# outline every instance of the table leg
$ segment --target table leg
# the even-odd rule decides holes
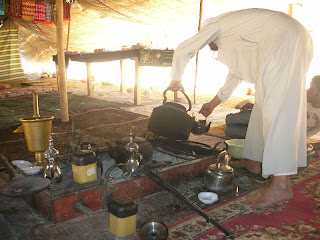
[[[125,74],[125,59],[120,59],[120,92],[123,92],[124,90],[124,86],[125,86],[124,82]]]
[[[141,104],[141,95],[140,78],[141,66],[139,65],[139,61],[138,57],[135,57],[135,78],[134,95],[134,105],[136,106]]]
[[[87,73],[87,85],[88,95],[91,95],[93,92],[93,87],[91,73],[91,63],[89,62],[86,63]]]

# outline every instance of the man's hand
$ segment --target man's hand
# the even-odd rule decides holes
[[[246,104],[240,108],[240,112],[249,110],[253,110],[252,109],[254,105],[253,103],[248,103]]]
[[[217,94],[210,102],[203,104],[203,105],[199,112],[201,114],[205,117],[208,117],[213,111],[221,102],[221,101]]]
[[[168,89],[173,91],[176,92],[181,89],[184,93],[184,88],[181,82],[182,81],[176,81],[172,80],[169,85],[168,88]]]
[[[203,105],[199,112],[201,114],[205,117],[207,117],[211,114],[214,109],[214,105],[213,104],[209,102],[210,103],[207,103],[203,104]]]

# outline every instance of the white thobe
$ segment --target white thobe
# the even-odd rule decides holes
[[[242,80],[254,84],[256,89],[255,102],[247,132],[243,157],[262,162],[262,175],[267,176],[271,175],[296,172],[298,167],[306,166],[306,76],[313,54],[313,43],[310,35],[303,25],[291,17],[281,12],[263,9],[247,9],[226,13],[211,19],[207,23],[196,35],[180,44],[174,53],[171,76],[172,80],[180,81],[187,63],[201,49],[213,41],[218,47],[218,60],[225,64],[230,70],[224,85],[217,94],[222,102],[226,101]]]

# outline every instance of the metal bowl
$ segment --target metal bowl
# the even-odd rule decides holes
[[[166,240],[168,236],[168,229],[166,225],[162,222],[154,221],[148,221],[141,225],[139,232],[139,236],[141,239],[142,240]]]

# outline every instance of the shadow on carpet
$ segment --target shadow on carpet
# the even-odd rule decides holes
[[[227,140],[230,139],[230,138],[225,135],[225,130],[226,126],[225,124],[223,125],[215,126],[211,126],[209,130],[206,134],[207,135],[215,137],[219,137]]]
[[[22,118],[32,117],[34,113],[33,112],[33,95],[28,95],[12,98],[0,99],[0,127],[4,127],[12,125],[19,125],[20,123],[19,119]],[[68,105],[69,115],[72,116],[79,113],[86,112],[93,109],[101,109],[109,107],[119,108],[131,106],[128,104],[114,102],[110,102],[85,96],[77,95],[68,92]],[[58,91],[53,91],[49,93],[39,94],[38,98],[39,104],[40,116],[53,116],[59,119],[60,115],[60,95]]]
[[[147,125],[149,121],[149,117],[121,109],[129,105],[113,102],[109,102],[84,96],[78,96],[73,94],[69,94],[69,103],[70,121],[65,123],[60,121],[59,100],[59,94],[56,92],[52,94],[44,94],[39,97],[40,116],[54,116],[55,118],[52,123],[52,134],[54,146],[62,155],[70,152],[70,142],[67,134],[72,130],[72,122],[76,133],[80,134],[82,143],[89,142],[95,144],[99,148],[107,147],[106,141],[115,141],[129,136],[130,130],[137,136],[143,137],[147,129]],[[9,159],[26,159],[30,157],[34,157],[34,153],[28,152],[24,135],[23,133],[13,133],[14,130],[21,125],[19,121],[20,117],[33,117],[33,109],[32,96],[25,96],[27,97],[7,100],[8,99],[1,100],[1,111],[5,108],[7,113],[9,108],[15,110],[11,112],[19,113],[21,115],[7,114],[1,114],[0,118],[2,126],[0,128],[0,152]]]

